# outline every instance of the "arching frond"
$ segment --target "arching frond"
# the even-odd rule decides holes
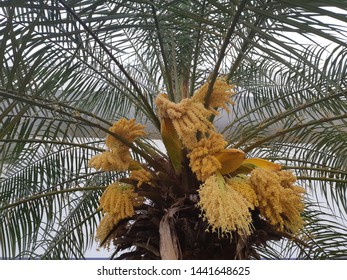
[[[303,248],[300,242],[285,241],[270,247],[258,248],[260,256],[266,258],[344,258],[347,249],[339,244],[345,244],[344,216],[347,212],[346,193],[347,174],[346,147],[347,44],[345,39],[347,34],[347,1],[259,0],[130,1],[66,1],[62,0],[24,1],[5,1],[0,2],[0,244],[2,258],[82,258],[92,241],[99,218],[97,202],[102,189],[124,173],[91,171],[87,166],[90,158],[105,148],[103,143],[107,133],[132,150],[133,157],[159,181],[168,183],[163,189],[150,190],[146,185],[142,191],[148,200],[143,208],[136,210],[138,220],[125,221],[117,228],[122,233],[129,224],[133,225],[119,250],[133,248],[122,257],[137,258],[143,254],[155,258],[159,257],[158,221],[168,207],[179,204],[180,225],[189,227],[197,221],[198,214],[187,201],[180,200],[180,192],[175,202],[167,199],[173,193],[171,183],[181,179],[184,186],[196,184],[192,171],[188,168],[179,175],[171,173],[169,157],[149,139],[139,138],[133,143],[108,130],[112,123],[122,118],[133,118],[145,125],[148,138],[160,139],[160,123],[155,106],[155,97],[160,93],[167,93],[170,100],[178,102],[192,95],[205,81],[210,81],[205,108],[217,76],[223,76],[231,84],[236,84],[235,104],[230,115],[221,114],[212,118],[230,147],[241,148],[250,157],[261,157],[280,163],[284,169],[293,170],[302,184],[312,195],[305,211],[306,226],[303,232],[310,249]],[[135,248],[133,243],[136,229],[143,234]],[[185,196],[196,199],[196,191]],[[188,157],[182,165],[189,168]],[[198,229],[207,228],[202,222]],[[148,235],[153,239],[146,244]],[[322,203],[328,210],[320,207]]]

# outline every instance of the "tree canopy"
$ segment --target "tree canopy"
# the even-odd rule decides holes
[[[217,79],[222,78],[229,84],[235,85],[229,114],[221,113],[208,119],[214,122],[230,148],[243,150],[249,158],[262,158],[280,164],[283,170],[291,170],[296,175],[299,185],[306,189],[305,208],[302,214],[305,223],[299,240],[286,238],[257,247],[257,255],[262,258],[285,258],[316,259],[346,258],[347,166],[347,42],[347,1],[335,0],[194,0],[78,1],[51,0],[29,1],[18,0],[0,2],[0,245],[2,258],[32,258],[53,259],[84,258],[85,252],[93,243],[101,216],[98,200],[106,186],[123,177],[127,171],[116,172],[112,171],[104,172],[89,168],[88,161],[105,150],[105,140],[113,123],[123,118],[134,118],[145,127],[148,138],[140,137],[133,143],[119,137],[121,142],[131,148],[134,160],[145,161],[161,170],[160,158],[166,158],[165,152],[156,147],[152,139],[161,139],[161,121],[154,101],[159,94],[166,93],[169,101],[178,103],[191,97],[204,83],[209,82],[208,97]],[[158,248],[143,248],[144,243],[132,243],[156,256]],[[119,244],[118,257],[122,249],[132,250],[132,246]]]

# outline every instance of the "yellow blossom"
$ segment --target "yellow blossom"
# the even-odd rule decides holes
[[[126,152],[122,155],[119,153],[111,151],[106,151],[101,154],[97,155],[96,155],[89,160],[88,165],[96,169],[100,169],[104,171],[123,171],[128,169],[129,164],[131,160],[131,156],[129,152]]]
[[[166,94],[159,94],[156,99],[156,103],[158,114],[162,119],[167,118],[171,120],[172,124],[176,131],[184,146],[189,149],[197,143],[197,135],[199,134],[204,137],[204,135],[216,130],[212,124],[208,119],[211,114],[211,112],[204,107],[202,103],[195,102],[188,98],[184,99],[179,103],[171,102],[168,98]]]
[[[110,132],[114,133],[119,136],[125,140],[129,142],[132,142],[137,138],[145,135],[144,128],[146,127],[142,125],[135,122],[135,119],[132,119],[128,120],[124,118],[121,119],[115,123],[113,125],[109,130]],[[106,146],[111,150],[117,149],[121,149],[125,147],[128,149],[128,147],[111,135],[109,134],[106,138]]]
[[[113,228],[119,221],[117,216],[111,214],[107,214],[107,212],[100,221],[100,222],[96,230],[96,239],[101,241],[102,242],[104,241]]]
[[[236,231],[242,235],[250,235],[252,231],[251,222],[252,220],[250,210],[252,207],[251,203],[246,200],[242,195],[231,187],[226,186],[223,176],[219,173],[218,175],[213,175],[206,180],[204,184],[201,185],[198,191],[200,198],[198,205],[203,212],[203,218],[207,220],[213,231],[223,234],[229,234],[234,231]]]
[[[108,186],[102,195],[99,201],[100,206],[99,207],[104,214],[103,218],[101,220],[97,229],[96,236],[98,240],[103,241],[107,236],[116,224],[122,219],[132,217],[135,213],[134,206],[137,206],[143,202],[143,198],[139,198],[137,194],[134,191],[134,187],[130,185],[116,182]]]
[[[256,194],[251,185],[251,183],[249,177],[231,177],[233,178],[229,178],[225,181],[227,182],[227,186],[233,189],[239,193],[252,205],[251,209],[253,209],[259,205],[258,199]]]
[[[228,105],[229,104],[233,104],[235,103],[231,100],[231,96],[235,94],[234,89],[233,91],[234,85],[229,85],[224,79],[220,78],[219,78],[215,81],[213,88],[213,90],[211,94],[208,106],[213,114],[217,114],[217,112],[212,108],[223,108],[227,111],[229,112]],[[209,85],[208,81],[207,83],[203,84],[194,94],[192,98],[193,101],[196,101],[201,103],[204,104]]]
[[[134,191],[134,188],[130,185],[116,182],[108,186],[102,195],[99,201],[102,211],[108,213],[117,215],[121,219],[133,216],[134,212],[133,202],[137,195]]]
[[[106,145],[109,150],[95,156],[90,159],[88,165],[93,168],[100,169],[106,171],[124,171],[128,169],[131,162],[131,157],[129,147],[117,139],[113,136],[109,134],[106,138]],[[122,118],[111,127],[109,131],[116,134],[125,140],[125,141],[132,142],[138,137],[145,135],[144,126],[135,123],[135,119],[127,120]]]
[[[189,154],[187,155],[190,160],[190,167],[200,181],[204,181],[218,170],[222,168],[221,164],[217,157],[215,156],[217,152],[223,150],[227,143],[224,139],[222,135],[217,133],[211,133],[210,137],[202,139],[193,146]]]
[[[280,230],[286,230],[292,233],[297,233],[304,223],[300,215],[304,208],[303,197],[304,189],[298,186],[293,185],[297,178],[291,173],[287,171],[273,171],[265,169],[257,168],[252,171],[250,179],[254,190],[258,197],[260,214],[264,216],[270,223]]]
[[[150,183],[150,182],[153,178],[152,174],[148,171],[144,169],[141,169],[137,170],[133,170],[129,178],[138,181],[137,186],[138,187],[139,187],[144,183]]]

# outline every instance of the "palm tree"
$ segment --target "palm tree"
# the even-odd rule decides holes
[[[62,0],[16,1],[0,2],[0,122],[0,245],[2,258],[65,259],[83,257],[98,235],[100,246],[112,245],[111,259],[214,259],[283,258],[316,259],[347,258],[347,231],[345,227],[347,172],[347,101],[347,64],[346,23],[347,1],[327,0],[206,0],[66,1]],[[283,209],[281,226],[272,221],[263,209],[241,196],[246,209],[243,215],[248,222],[246,226],[223,227],[218,217],[212,223],[213,210],[207,208],[203,189],[212,179],[225,184],[231,180],[248,180],[265,165],[269,166],[271,174],[295,174],[299,185],[305,188],[305,210],[300,209],[297,193],[294,200],[299,206],[293,210],[304,224],[299,230],[293,230],[288,226],[290,216]],[[207,112],[204,119],[199,119],[208,129],[196,128],[194,139],[199,143],[215,134],[224,147],[212,155],[222,165],[223,159],[219,152],[227,151],[226,164],[233,169],[222,173],[220,168],[207,178],[199,177],[192,166],[192,149],[177,131],[177,123],[168,118],[161,102],[174,108],[194,99],[204,84],[203,97],[183,109],[182,114],[195,110],[191,105],[199,103],[200,112]],[[215,87],[221,82],[229,96],[221,103],[214,103],[217,97]],[[123,205],[124,214],[112,213],[114,204]],[[117,154],[126,166],[121,168],[112,161]],[[230,109],[229,115],[222,109],[218,116],[210,106]],[[163,139],[166,149],[158,149],[155,139]],[[244,153],[255,160],[244,161]],[[234,105],[226,104],[231,94]],[[288,196],[282,199],[289,209]],[[131,137],[125,130],[133,127]],[[109,194],[118,194],[111,202]]]

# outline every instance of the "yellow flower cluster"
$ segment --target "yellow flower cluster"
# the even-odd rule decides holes
[[[143,202],[143,198],[139,198],[131,185],[117,183],[109,185],[101,197],[99,202],[104,216],[100,222],[96,232],[97,239],[103,241],[118,222],[123,219],[134,215],[134,206],[141,204]],[[137,162],[133,161],[128,146],[109,133],[105,142],[108,150],[99,155],[92,157],[89,162],[89,166],[106,171],[124,171],[133,167],[137,168]],[[115,134],[125,141],[131,143],[138,137],[145,135],[144,128],[141,124],[137,124],[133,118],[129,120],[122,118],[113,125],[109,130],[110,132]]]
[[[130,185],[116,182],[108,186],[99,200],[100,208],[104,212],[112,214],[117,215],[121,218],[132,216],[134,214],[133,203],[133,199],[138,195],[134,192],[134,188]]]
[[[96,230],[96,239],[102,241],[100,242],[104,242],[107,237],[112,230],[115,224],[117,224],[119,220],[118,219],[118,218],[110,214],[106,213],[101,220]]]
[[[137,123],[136,123],[135,119],[132,119],[128,120],[124,118],[121,119],[115,123],[113,125],[109,130],[111,132],[119,136],[125,140],[129,142],[132,142],[137,138],[145,135],[144,128],[146,127],[142,125]],[[109,149],[114,150],[120,150],[124,149],[124,144],[117,139],[111,135],[108,135],[106,139],[106,145]]]
[[[156,103],[158,114],[162,119],[169,119],[182,144],[189,152],[188,156],[190,160],[190,166],[192,170],[197,176],[198,180],[204,181],[216,171],[221,168],[221,164],[215,156],[216,153],[224,149],[227,144],[222,135],[217,133],[214,126],[208,119],[212,114],[217,114],[214,108],[221,107],[227,109],[227,104],[233,104],[230,98],[234,93],[231,86],[225,81],[221,79],[217,79],[213,88],[212,94],[210,99],[209,108],[205,108],[204,103],[204,99],[206,95],[208,87],[208,83],[204,84],[200,89],[198,89],[192,98],[185,98],[179,103],[170,102],[166,94],[161,94],[157,96]]]
[[[101,154],[93,156],[89,161],[88,163],[89,167],[92,167],[98,170],[100,169],[104,171],[123,171],[127,170],[130,160],[131,162],[131,157],[129,153],[127,152],[123,154],[110,151],[106,151]]]
[[[215,114],[217,114],[217,112],[213,109],[216,108],[223,108],[227,111],[229,112],[228,104],[232,104],[233,106],[234,102],[231,100],[231,96],[235,94],[234,89],[233,91],[234,85],[229,85],[224,79],[220,78],[219,78],[215,81],[208,105],[210,110]],[[208,91],[209,83],[206,83],[198,89],[194,94],[192,98],[193,101],[198,101],[196,102],[204,103],[207,92]]]
[[[220,234],[229,234],[236,230],[239,234],[249,236],[252,231],[252,227],[251,223],[252,219],[249,209],[253,209],[253,205],[230,185],[225,183],[223,176],[219,175],[211,175],[200,187],[198,191],[200,198],[198,205],[203,212],[203,218],[207,220],[212,229]]]
[[[228,186],[233,189],[240,194],[252,205],[252,209],[253,209],[259,205],[259,202],[256,194],[252,187],[249,177],[243,176],[244,177],[240,177],[236,176],[238,177],[232,177],[227,179],[226,181]]]
[[[258,208],[262,217],[264,218],[278,230],[282,231],[284,230],[294,234],[298,232],[303,225],[303,221],[301,217],[301,213],[304,209],[304,204],[303,199],[304,189],[294,185],[296,178],[291,172],[283,171],[276,171],[259,168],[255,168],[252,172],[250,176],[243,175],[224,179],[224,177],[218,172],[208,178],[199,188],[200,201],[197,205],[202,209],[204,219],[206,219],[213,230],[223,234],[236,231],[245,235],[249,235],[252,231],[250,210]]]
[[[144,169],[138,169],[140,170],[135,170],[131,171],[130,179],[138,181],[137,186],[138,187],[139,187],[144,183],[150,183],[150,182],[153,178],[152,174],[148,171]]]
[[[138,205],[137,195],[134,191],[134,188],[130,185],[116,182],[108,186],[102,195],[99,201],[100,206],[99,207],[105,215],[102,219],[97,229],[96,235],[97,239],[103,241],[116,224],[121,220],[125,218],[132,217],[135,213],[134,209],[134,205]]]
[[[266,218],[270,223],[280,230],[285,230],[296,234],[303,224],[302,219],[300,215],[304,208],[303,197],[304,189],[298,186],[293,185],[297,178],[292,173],[285,171],[273,171],[257,168],[251,172],[250,180],[254,190],[258,198],[260,214]]]
[[[131,157],[129,147],[111,135],[108,135],[106,139],[106,145],[109,150],[102,153],[93,157],[89,161],[89,166],[106,171],[123,171],[127,170],[131,161]],[[144,128],[142,125],[135,123],[135,119],[127,120],[122,118],[112,126],[109,130],[110,132],[114,133],[130,143],[134,141],[138,137],[145,135]]]
[[[207,119],[211,115],[210,111],[205,108],[202,103],[194,102],[190,99],[187,98],[178,103],[171,102],[168,98],[166,94],[159,94],[156,99],[156,103],[158,114],[161,118],[167,118],[171,120],[174,128],[176,131],[184,146],[189,148],[197,143],[197,135],[198,133],[202,135],[214,129],[212,123]]]
[[[191,170],[195,173],[199,181],[204,181],[222,167],[220,162],[215,156],[216,153],[220,151],[225,147],[227,143],[224,139],[222,135],[217,133],[212,133],[209,138],[203,138],[193,146],[189,154],[187,155],[190,160],[190,164]]]

